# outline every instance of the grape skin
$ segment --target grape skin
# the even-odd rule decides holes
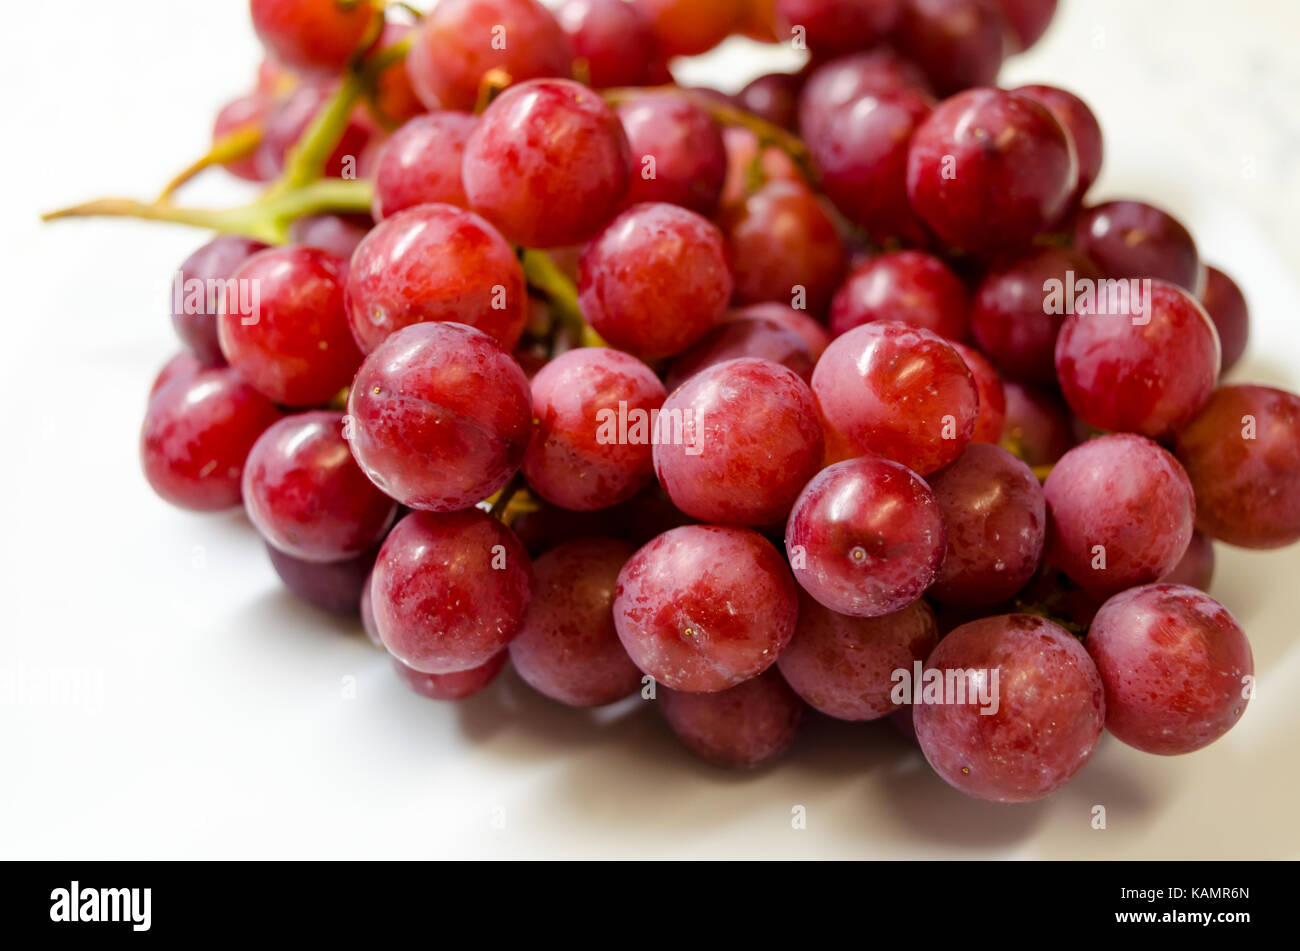
[[[267,543],[266,549],[273,568],[287,589],[300,599],[324,611],[345,617],[360,617],[363,597],[379,550],[377,545],[355,557],[333,562],[305,561],[288,554]]]
[[[175,307],[176,300],[173,292],[172,324],[183,344],[204,366],[223,366],[226,361],[221,352],[218,337],[218,318],[222,303],[220,294],[209,293],[209,287],[218,288],[245,262],[254,254],[267,248],[263,243],[232,235],[221,235],[206,243],[187,258],[175,276],[181,295],[182,308],[179,313]],[[201,306],[195,308],[190,289],[192,281],[194,287],[202,286]]]
[[[702,108],[680,95],[647,92],[620,103],[616,111],[627,136],[631,161],[630,181],[625,200],[629,205],[647,202],[665,202],[682,206],[706,216],[712,215],[717,209],[727,173],[727,154],[722,134],[716,123]]]
[[[467,113],[445,111],[416,117],[403,124],[382,146],[375,158],[373,215],[377,222],[416,205],[432,203],[448,204],[463,208],[469,207],[462,180],[462,160],[467,142],[478,120]]]
[[[503,670],[508,658],[507,652],[503,650],[484,663],[468,670],[446,673],[424,673],[406,665],[399,659],[393,657],[393,666],[399,677],[416,693],[428,699],[440,701],[458,701],[466,699],[486,689]]]
[[[772,669],[728,689],[711,693],[682,692],[660,685],[656,692],[660,710],[672,731],[689,750],[714,765],[729,768],[756,768],[777,758],[793,743],[805,715],[805,706],[776,670]]]

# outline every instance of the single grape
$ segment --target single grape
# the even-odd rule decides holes
[[[271,181],[284,171],[288,155],[326,106],[336,87],[333,83],[312,82],[303,84],[276,104],[267,117],[262,137],[255,154],[258,175],[262,180]],[[352,114],[335,148],[327,158],[323,169],[325,176],[333,178],[363,178],[368,176],[368,159],[373,141],[377,138],[379,127],[363,108],[358,107]]]
[[[346,263],[350,261],[355,250],[374,226],[374,222],[369,215],[342,215],[324,214],[297,218],[290,224],[289,235],[292,243],[322,250]]]
[[[1216,267],[1203,265],[1204,273],[1201,283],[1203,287],[1200,303],[1216,327],[1222,350],[1222,374],[1226,374],[1240,359],[1246,348],[1249,337],[1249,313],[1245,298],[1240,288],[1232,278]]]
[[[878,321],[892,321],[928,330],[950,340],[966,340],[969,335],[969,293],[959,277],[940,259],[924,252],[906,250],[877,255],[856,268],[836,293],[831,305],[830,324],[832,333],[838,336],[858,326]]]
[[[888,47],[883,46],[867,51],[854,53],[817,65],[810,74],[800,94],[799,111],[799,128],[806,141],[822,138],[824,122],[844,108],[866,97],[895,92],[901,89],[922,95],[930,102],[930,90],[926,76],[916,65]]]
[[[831,338],[824,326],[804,311],[794,309],[783,304],[768,302],[736,308],[724,315],[724,322],[756,320],[777,325],[794,333],[804,342],[814,363],[819,359],[829,345]]]
[[[1069,249],[1048,246],[1000,265],[987,273],[975,293],[970,315],[970,325],[976,343],[1003,374],[1019,382],[1056,383],[1055,346],[1064,318],[1062,312],[1052,313],[1053,289],[1059,286],[1062,301],[1068,288],[1096,281],[1101,275],[1085,257]]]
[[[944,603],[967,607],[987,606],[1008,600],[1027,585],[1038,567],[1044,551],[1047,523],[1043,489],[1030,468],[1001,447],[974,442],[952,463],[927,478],[942,515],[947,537],[947,553],[929,596]]]
[[[686,526],[667,531],[636,552],[620,571],[613,608],[619,639],[638,668],[671,689],[702,693],[720,691],[751,679],[770,667],[793,635],[797,614],[796,586],[783,559],[764,537],[747,529],[716,526]]]
[[[373,105],[378,117],[389,126],[397,126],[425,112],[426,108],[419,98],[406,65],[406,58],[402,57],[399,61],[382,70],[375,79]],[[374,48],[376,52],[385,51],[407,40],[414,27],[408,24],[387,22]]]
[[[207,367],[186,349],[177,354],[163,366],[156,377],[151,387],[149,395],[150,400],[170,383],[179,380],[189,380]]]
[[[631,159],[627,138],[617,115],[596,92],[570,80],[533,80],[508,89],[483,113],[467,144],[463,161],[463,184],[472,208],[491,222],[513,243],[536,248],[562,247],[592,239],[621,206],[630,181]]]
[[[782,676],[805,702],[826,715],[849,721],[873,720],[893,713],[899,708],[891,697],[895,687],[894,671],[911,671],[915,662],[924,662],[939,640],[934,612],[922,599],[896,612],[873,618],[852,617],[832,612],[801,590],[798,623],[794,637],[777,661]]]
[[[1207,536],[1196,530],[1183,557],[1175,568],[1160,579],[1160,583],[1182,585],[1208,592],[1213,579],[1216,558],[1213,541]]]
[[[992,0],[905,0],[901,17],[892,36],[892,45],[922,69],[935,89],[942,95],[951,95],[970,87],[995,85],[1004,56],[1007,26],[1000,10]]]
[[[532,405],[528,381],[515,361],[482,332],[461,324],[440,322],[413,325],[395,333],[366,358],[351,389],[348,406],[353,425],[350,442],[355,458],[372,481],[384,492],[410,508],[439,512],[469,508],[502,488],[522,463],[532,428]]]
[[[778,72],[761,75],[750,82],[736,95],[737,104],[747,112],[756,115],[772,124],[794,132],[798,130],[799,96],[807,74]]]
[[[353,256],[346,287],[347,316],[354,335],[364,352],[372,352],[395,331],[424,322],[455,322],[474,327],[494,338],[506,350],[515,348],[527,320],[527,293],[524,275],[514,250],[491,225],[473,212],[445,204],[427,204],[407,209],[385,219],[361,242]]]
[[[1194,294],[1199,291],[1200,265],[1197,247],[1190,233],[1181,223],[1163,210],[1144,202],[1120,200],[1111,201],[1085,209],[1075,220],[1073,235],[1074,247],[1086,256],[1109,278],[1155,278],[1177,285]]]
[[[644,11],[650,22],[660,51],[666,56],[691,56],[706,52],[726,38],[732,30],[740,25],[744,12],[744,0],[637,0],[636,5]]]
[[[662,685],[656,689],[660,710],[673,732],[688,749],[714,765],[730,768],[755,768],[775,759],[787,750],[796,737],[805,712],[805,705],[774,669],[722,691],[707,693],[680,692]]]
[[[273,101],[265,94],[253,93],[235,98],[222,107],[214,120],[212,138],[214,144],[234,133],[249,130],[263,130],[273,108]],[[247,181],[260,182],[266,180],[254,149],[251,154],[235,160],[223,163],[223,167],[232,174]]]
[[[385,647],[398,659],[421,673],[457,673],[479,667],[505,649],[517,632],[530,597],[531,567],[526,551],[506,526],[478,509],[442,514],[415,512],[399,521],[380,549],[371,584],[372,609]]]
[[[968,346],[954,342],[950,345],[957,351],[970,371],[977,388],[979,407],[972,439],[972,443],[1000,443],[1004,431],[1007,407],[1004,387],[1001,379],[992,365],[980,352]]]
[[[1103,597],[1133,586],[1154,582],[1176,567],[1191,541],[1196,507],[1190,480],[1176,458],[1155,443],[1133,434],[1115,434],[1091,440],[1067,452],[1056,464],[1043,487],[1050,521],[1048,559],[1094,597]]]
[[[627,543],[607,538],[586,538],[558,545],[533,563],[532,598],[517,635],[509,647],[511,662],[521,678],[540,693],[561,703],[577,707],[603,706],[628,696],[639,689],[643,676],[619,641],[612,610],[619,571],[635,551]]]
[[[196,511],[219,511],[239,506],[241,499],[241,478],[247,455],[260,435],[282,415],[278,409],[230,368],[213,368],[171,381],[157,392],[149,402],[141,434],[140,453],[146,478],[156,493],[171,504]]]
[[[996,802],[1027,802],[1045,797],[1070,781],[1092,756],[1100,739],[1106,715],[1106,702],[1101,677],[1084,647],[1059,625],[1038,616],[1015,614],[974,621],[947,634],[926,662],[926,673],[941,676],[944,689],[928,688],[941,695],[933,699],[914,693],[913,717],[917,739],[928,762],[946,782],[970,796]],[[924,685],[913,685],[914,692],[924,690]]]
[[[254,29],[267,50],[281,63],[299,71],[335,71],[347,64],[364,42],[375,39],[382,15],[376,5],[366,2],[345,4],[332,0],[251,0],[250,6]]]
[[[844,245],[831,217],[808,186],[794,181],[769,181],[738,204],[724,210],[718,221],[727,239],[729,258],[735,280],[735,300],[740,304],[776,302],[823,314],[848,264]]]
[[[582,254],[578,284],[580,307],[593,328],[610,344],[649,360],[674,355],[690,346],[721,319],[733,289],[721,233],[711,222],[696,213],[668,203],[636,205],[616,218]]]
[[[787,181],[806,184],[806,179],[789,155],[778,147],[761,145],[757,136],[752,130],[737,126],[724,126],[722,132],[727,151],[728,168],[721,200],[722,207],[727,208],[743,203],[750,195],[763,185],[775,181]]]
[[[1078,165],[1078,182],[1070,203],[1071,207],[1079,205],[1088,190],[1098,177],[1103,159],[1103,138],[1100,126],[1093,112],[1082,99],[1064,89],[1042,84],[1019,87],[1013,91],[1030,97],[1046,107],[1068,133],[1075,148]]]
[[[864,456],[825,468],[807,484],[795,504],[786,527],[785,545],[797,582],[822,605],[838,613],[859,617],[878,617],[898,611],[916,601],[937,576],[947,544],[941,511],[931,490],[918,475],[898,463],[876,456]]]
[[[1177,436],[1176,451],[1197,493],[1197,527],[1209,537],[1241,547],[1259,549],[1280,548],[1300,540],[1300,396],[1283,390],[1258,385],[1232,385],[1218,388],[1192,422]]]
[[[516,83],[536,78],[571,76],[574,54],[572,44],[552,13],[536,0],[441,0],[421,21],[405,64],[418,97],[431,112],[442,109],[470,112],[475,108],[485,75],[496,69]]]
[[[794,29],[800,29],[808,49],[817,57],[825,58],[868,48],[882,41],[898,22],[904,4],[902,0],[775,0],[775,19],[778,36],[789,37]]]
[[[721,131],[706,111],[681,95],[658,92],[646,92],[622,102],[616,109],[629,143],[631,162],[630,182],[626,196],[626,203],[666,202],[683,206],[706,216],[712,215],[717,209],[727,173],[727,154]]]
[[[960,355],[945,340],[926,330],[884,321],[857,327],[832,342],[817,365],[812,382],[827,429],[828,455],[842,459],[873,452],[902,463],[924,476],[957,458],[974,434],[978,410],[978,392],[973,376]]]
[[[1120,593],[1102,605],[1091,625],[1085,644],[1100,673],[1106,692],[1106,728],[1124,743],[1150,753],[1172,756],[1200,749],[1217,740],[1238,722],[1252,695],[1254,668],[1251,648],[1241,627],[1225,607],[1195,588],[1170,584],[1152,584]]]
[[[1052,465],[1079,442],[1074,433],[1071,414],[1056,392],[1042,388],[1032,387],[1005,380],[1003,386],[1006,403],[1006,417],[1001,444],[1031,467]]]
[[[583,348],[566,352],[546,365],[532,381],[533,419],[532,435],[523,464],[523,472],[533,490],[550,502],[572,510],[587,511],[607,508],[631,498],[653,481],[652,439],[653,419],[667,396],[663,385],[648,366],[626,353],[602,348]]]
[[[687,514],[707,522],[759,526],[773,525],[785,519],[796,497],[821,466],[824,446],[815,400],[809,386],[790,369],[766,360],[747,358],[718,363],[693,376],[665,400],[653,449],[655,473],[676,506]]]
[[[416,205],[431,203],[449,204],[464,208],[470,207],[462,182],[462,160],[467,142],[478,120],[467,113],[446,111],[411,118],[389,138],[378,152],[375,160],[373,214],[377,222]]]
[[[1056,12],[1058,0],[995,0],[1010,28],[1010,35],[1015,39],[1010,52],[1019,52],[1028,49],[1036,43],[1046,31]]]
[[[676,359],[665,378],[665,385],[670,393],[702,370],[730,360],[748,358],[762,359],[788,368],[806,382],[810,381],[815,361],[804,338],[794,331],[764,318],[736,318],[729,315],[722,324],[714,328]]]
[[[222,234],[198,249],[183,262],[175,276],[172,289],[172,324],[183,344],[204,366],[222,366],[226,361],[221,352],[218,337],[218,318],[228,281],[245,261],[254,254],[267,248],[265,244],[238,236]]]
[[[1099,313],[1100,308],[1081,309],[1064,320],[1056,345],[1056,368],[1066,401],[1083,421],[1099,429],[1133,432],[1163,440],[1184,427],[1209,398],[1219,377],[1220,345],[1212,321],[1192,296],[1176,286],[1157,279],[1129,298],[1129,307],[1118,307],[1119,313]]]
[[[344,435],[344,418],[339,412],[317,411],[290,416],[269,427],[252,447],[243,471],[242,494],[249,519],[268,543],[295,558],[313,562],[330,562],[353,558],[381,541],[396,517],[397,505],[371,483],[355,462]]]
[[[287,589],[301,600],[329,613],[355,618],[359,616],[363,593],[378,553],[378,545],[352,558],[330,562],[308,561],[297,558],[278,549],[268,543],[266,549],[273,567]]]
[[[990,88],[974,88],[942,102],[918,128],[911,141],[907,169],[907,193],[913,208],[940,238],[966,251],[986,254],[996,250],[1014,250],[1028,244],[1035,235],[1055,224],[1066,210],[1077,186],[1077,158],[1067,132],[1046,108],[1028,96]]]
[[[570,39],[577,57],[586,62],[591,85],[598,89],[646,84],[650,76],[649,63],[657,54],[655,37],[648,18],[641,8],[624,0],[564,0],[555,11],[556,18]]]
[[[393,658],[394,667],[401,679],[416,693],[431,700],[446,701],[458,701],[466,699],[486,689],[502,671],[508,658],[507,652],[503,650],[481,665],[468,670],[446,673],[423,673],[407,665],[397,658]]]

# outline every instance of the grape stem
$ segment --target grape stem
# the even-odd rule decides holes
[[[555,315],[562,325],[568,329],[580,346],[587,347],[605,346],[604,342],[584,318],[579,304],[577,290],[572,280],[557,266],[552,258],[544,252],[532,249],[524,249],[521,253],[522,264],[528,284],[547,298]]]
[[[224,165],[248,157],[256,150],[262,139],[264,130],[261,123],[253,122],[238,127],[215,141],[209,151],[173,178],[165,187],[156,200],[160,204],[168,202],[177,190],[208,168],[217,165]]]

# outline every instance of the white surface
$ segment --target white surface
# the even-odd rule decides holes
[[[153,498],[137,469],[136,435],[150,378],[175,348],[164,305],[169,274],[203,236],[183,229],[115,221],[39,226],[37,211],[104,194],[147,196],[204,146],[214,109],[248,83],[259,54],[241,2],[66,0],[16,5],[6,16],[3,248],[5,425],[0,518],[0,858],[582,856],[972,857],[1300,857],[1300,819],[1295,815],[1300,679],[1295,623],[1300,550],[1254,554],[1223,549],[1214,592],[1236,612],[1252,638],[1260,691],[1239,727],[1207,751],[1176,759],[1147,757],[1108,738],[1080,779],[1049,801],[1015,808],[978,804],[948,789],[887,725],[811,724],[791,758],[761,775],[733,776],[696,763],[641,704],[593,715],[565,710],[532,694],[512,676],[462,707],[431,704],[406,690],[364,640],[283,594],[254,535],[236,515],[208,519],[175,511]],[[1093,196],[1147,196],[1186,218],[1208,259],[1223,265],[1245,285],[1256,322],[1251,351],[1234,377],[1300,387],[1300,332],[1297,327],[1300,66],[1293,55],[1300,15],[1290,1],[1067,0],[1046,42],[1005,70],[1005,82],[1054,81],[1082,93],[1099,111],[1108,137],[1106,170]],[[754,71],[749,55],[728,50],[708,74],[732,88]],[[53,676],[81,683],[71,702],[42,690]],[[234,187],[204,182],[192,197],[230,200]],[[1092,805],[1108,807],[1108,830],[1089,828]],[[807,830],[791,830],[793,806],[807,807]]]

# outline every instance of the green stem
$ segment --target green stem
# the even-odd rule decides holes
[[[522,253],[522,264],[527,282],[549,300],[556,316],[582,346],[605,346],[604,342],[590,326],[583,315],[579,304],[577,290],[571,279],[557,266],[552,258],[544,252],[526,248]]]
[[[263,126],[259,123],[251,123],[236,128],[215,142],[207,153],[181,172],[168,183],[158,197],[157,203],[168,202],[177,190],[209,167],[231,163],[247,157],[255,151],[263,137]]]
[[[315,117],[300,140],[289,150],[284,171],[278,182],[272,186],[272,191],[290,191],[320,179],[324,173],[327,162],[341,140],[356,105],[363,93],[365,83],[358,72],[349,72],[324,108]]]

